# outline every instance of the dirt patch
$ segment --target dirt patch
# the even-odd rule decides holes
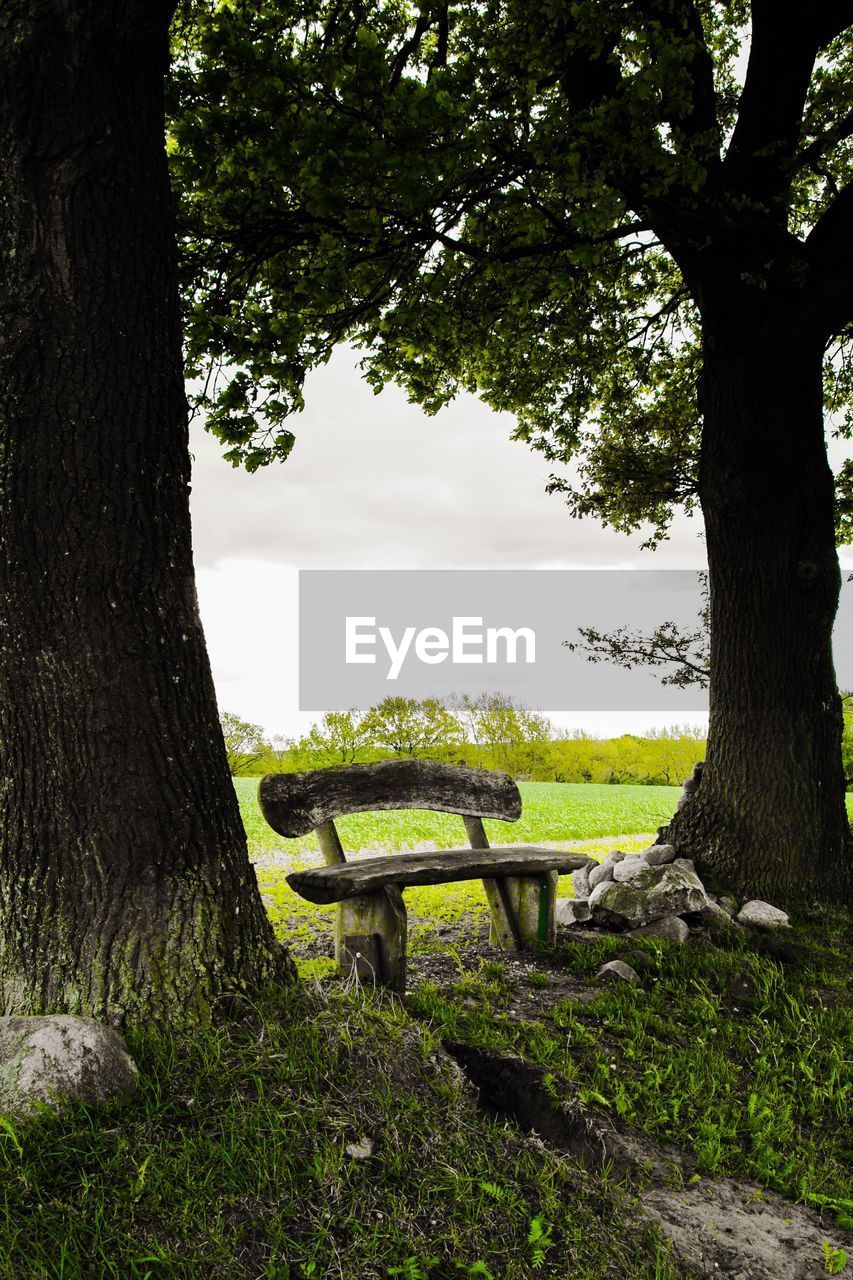
[[[510,953],[488,944],[489,920],[473,918],[436,930],[436,950],[412,948],[408,962],[407,992],[414,995],[423,983],[431,983],[449,995],[461,978],[479,974],[484,963],[491,962],[502,967],[502,981],[509,992],[509,1003],[504,1012],[512,1019],[520,1021],[543,1021],[554,1007],[568,1000],[584,1005],[601,993],[601,986],[587,986],[569,971],[566,966],[536,953]],[[479,998],[475,989],[465,998],[475,1003]],[[543,976],[547,978],[547,985],[543,985]]]
[[[740,1280],[818,1280],[827,1276],[823,1254],[824,1241],[853,1253],[853,1236],[804,1207],[791,1204],[756,1186],[727,1179],[710,1181],[705,1179],[678,1192],[657,1187],[644,1193],[639,1200],[643,1211],[660,1225],[681,1259],[701,1276],[720,1276]]]

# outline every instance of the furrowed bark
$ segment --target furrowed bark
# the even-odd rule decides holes
[[[790,327],[792,337],[753,342],[745,332],[739,339],[707,344],[703,390],[704,425],[700,477],[709,564],[711,631],[710,719],[707,758],[700,787],[667,827],[665,837],[690,856],[712,884],[800,908],[821,899],[848,903],[851,885],[851,837],[845,806],[841,750],[842,716],[832,656],[832,631],[840,590],[840,574],[834,539],[832,479],[826,456],[822,415],[821,352]]]
[[[92,0],[24,0],[0,6],[0,745],[0,1007],[5,1012],[81,1011],[113,1021],[207,1021],[220,998],[292,976],[292,964],[275,940],[260,899],[227,766],[195,593],[190,536],[187,416],[183,385],[173,221],[164,149],[163,78],[167,64],[171,4],[137,0],[104,5]]]

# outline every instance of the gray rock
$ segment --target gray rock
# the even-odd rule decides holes
[[[606,866],[603,863],[593,869],[589,874],[589,880],[590,894],[603,883],[608,882],[612,879],[612,871],[610,867]]]
[[[602,925],[610,925],[621,928],[625,926],[622,917],[612,914],[599,904],[607,890],[612,887],[614,882],[608,880],[600,883],[591,892],[588,905],[592,913],[592,919],[595,924]]]
[[[642,855],[637,856],[629,856],[612,868],[612,879],[619,883],[630,881],[638,874],[647,869],[649,865]]]
[[[583,868],[572,873],[570,878],[572,883],[573,892],[575,899],[588,899],[590,893],[591,887],[589,883],[589,876],[590,872],[588,868]]]
[[[675,863],[657,867],[651,867],[635,876],[627,883],[607,883],[600,894],[593,892],[588,903],[593,911],[593,920],[598,923],[619,923],[630,928],[636,928],[667,915],[679,915],[702,910],[707,904],[707,898],[700,880],[689,867]]]
[[[626,951],[618,957],[634,969],[642,977],[647,974],[653,977],[657,977],[658,965],[657,960],[646,952],[634,949]]]
[[[627,936],[637,939],[652,938],[682,943],[687,939],[689,932],[688,924],[676,915],[666,915],[629,932]]]
[[[22,1117],[34,1113],[36,1101],[44,1103],[60,1112],[66,1100],[100,1104],[126,1099],[136,1087],[138,1071],[121,1037],[115,1030],[91,1018],[66,1015],[0,1017],[0,1112]]]
[[[737,901],[732,895],[726,894],[721,894],[718,899],[718,904],[730,917],[734,917],[738,911],[738,905]]]
[[[758,928],[770,929],[791,927],[787,913],[762,900],[752,900],[744,904],[736,917],[738,923]]]
[[[589,872],[589,885],[591,890],[604,881],[613,880],[613,869],[616,864],[624,860],[625,854],[619,851],[613,851],[604,858],[601,863]]]
[[[671,865],[681,867],[695,874],[695,862],[691,859],[676,857],[673,861]]]
[[[642,855],[648,865],[653,866],[665,865],[674,861],[676,857],[676,849],[670,844],[657,844],[646,850]]]
[[[587,900],[575,898],[575,899],[558,899],[555,908],[555,918],[557,923],[567,926],[583,923],[591,919],[592,913]]]
[[[597,979],[613,981],[620,981],[639,986],[640,980],[639,975],[631,966],[620,960],[614,960],[604,964],[595,975]]]

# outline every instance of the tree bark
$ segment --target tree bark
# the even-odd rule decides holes
[[[0,776],[0,1003],[5,1013],[82,1012],[114,1021],[208,1021],[221,998],[292,976],[292,963],[276,942],[259,896],[226,759],[196,600],[190,536],[187,412],[183,385],[174,230],[164,146],[163,87],[172,4],[162,0],[4,0],[0,5]]]
[[[684,854],[690,855],[711,885],[799,908],[820,899],[849,900],[851,881],[851,837],[845,806],[841,751],[842,715],[833,662],[831,636],[840,590],[840,574],[834,539],[832,479],[826,456],[822,414],[821,349],[798,337],[796,325],[776,324],[738,332],[736,340],[706,341],[700,486],[709,564],[711,641],[710,714],[707,757],[700,786],[663,833]]]

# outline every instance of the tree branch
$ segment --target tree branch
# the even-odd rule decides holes
[[[821,49],[853,24],[853,12],[848,0],[817,0],[811,7],[811,16],[815,24],[818,44]]]
[[[818,220],[806,240],[807,253],[812,262],[830,269],[838,266],[839,255],[843,257],[851,253],[851,239],[853,235],[853,180],[844,186],[835,200],[831,203]]]
[[[816,276],[816,283],[808,298],[806,321],[822,333],[826,340],[838,333],[853,317],[853,181],[850,181],[820,217],[806,240],[806,254]]]
[[[759,201],[774,213],[777,221],[784,222],[786,216],[785,197],[790,181],[791,166],[802,126],[804,109],[814,65],[826,23],[821,24],[821,14],[817,12],[799,22],[784,20],[775,0],[752,0],[752,33],[750,54],[737,122],[724,163],[724,171],[735,188]]]
[[[388,88],[391,93],[396,88],[402,77],[409,59],[417,50],[424,35],[431,25],[429,15],[422,11],[417,20],[413,34],[401,47],[397,55],[391,74]]]

